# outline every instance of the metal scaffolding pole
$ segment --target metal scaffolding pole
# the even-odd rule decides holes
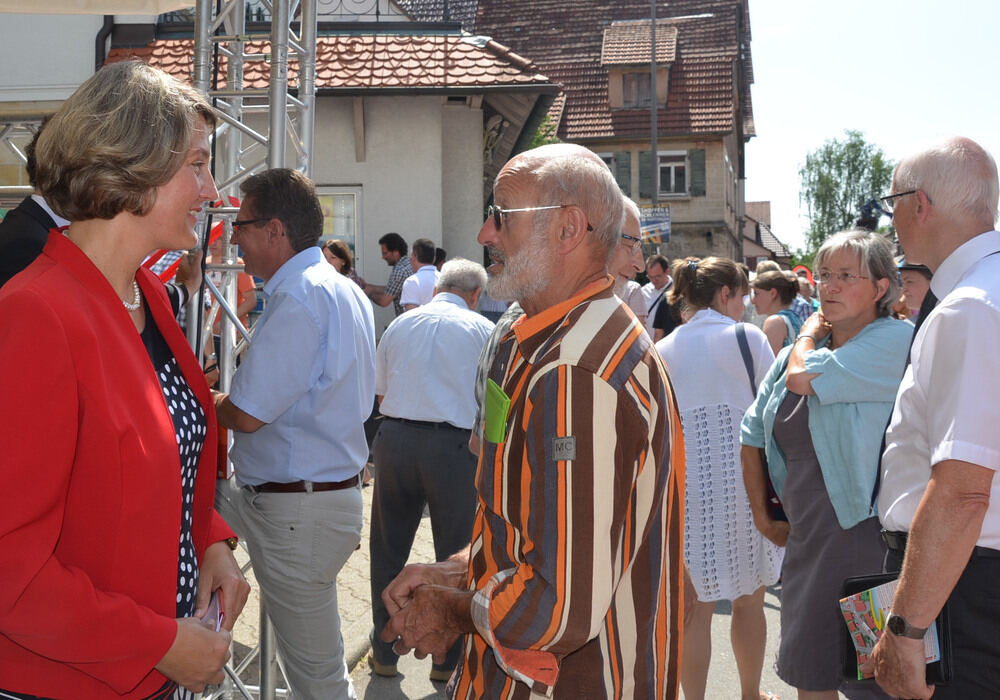
[[[221,273],[222,284],[204,327],[205,338],[210,338],[212,318],[221,314],[219,360],[221,389],[228,392],[235,367],[238,331],[247,334],[235,317],[239,267],[231,238],[231,219],[235,213],[227,198],[238,195],[238,182],[262,168],[286,167],[286,144],[290,142],[299,156],[294,166],[309,174],[313,149],[317,20],[316,0],[304,0],[299,6],[300,16],[298,36],[293,30],[294,7],[291,0],[271,0],[270,34],[247,32],[245,0],[197,0],[195,19],[194,86],[212,100],[220,117],[216,135],[216,178],[225,206],[212,210],[213,216],[224,220],[222,259],[208,266],[208,271]],[[227,683],[219,690],[219,696],[237,693],[246,698],[254,690],[261,700],[275,700],[278,670],[273,629],[261,603],[259,647],[250,654],[259,654],[259,686],[245,685],[234,670],[227,670]],[[245,65],[252,61],[269,61],[270,75],[267,91],[244,87]],[[289,69],[292,56],[298,62],[298,98],[289,96]],[[232,507],[226,495],[230,490],[228,482],[220,482],[219,510],[225,515]],[[270,53],[246,53],[246,43],[270,39]],[[226,67],[226,87],[213,86],[213,78],[221,75],[223,59]],[[191,305],[189,319],[197,318],[197,306]],[[200,356],[204,348],[194,348]]]

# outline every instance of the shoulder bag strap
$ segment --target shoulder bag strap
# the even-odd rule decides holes
[[[736,335],[740,350],[749,380],[753,396],[757,395],[757,388],[755,378],[754,366],[747,339],[744,323],[740,322],[736,324]]]

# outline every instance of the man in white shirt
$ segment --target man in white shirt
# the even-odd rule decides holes
[[[434,264],[436,249],[433,243],[429,239],[421,238],[413,241],[410,257],[410,262],[414,273],[403,282],[400,301],[404,311],[408,311],[431,301],[440,273]]]
[[[647,259],[645,267],[649,282],[642,287],[642,293],[645,298],[646,310],[645,328],[652,339],[654,334],[653,323],[657,311],[661,304],[666,303],[666,294],[672,285],[672,279],[669,272],[669,261],[664,255],[654,254]]]
[[[909,698],[1000,698],[1000,612],[995,591],[1000,575],[1000,488],[993,476],[1000,463],[1000,257],[1000,234],[993,229],[999,201],[996,162],[977,144],[966,138],[954,138],[902,161],[895,170],[891,194],[884,198],[908,261],[926,265],[933,273],[931,289],[940,300],[917,333],[886,436],[878,508],[888,546],[886,570],[902,570],[886,629],[871,658],[878,682],[891,696]],[[923,634],[948,601],[955,677],[949,685],[932,688],[925,683]]]
[[[376,390],[383,419],[371,449],[376,472],[371,521],[370,554],[373,624],[371,664],[377,675],[396,676],[397,653],[378,637],[390,618],[381,597],[383,590],[404,568],[425,504],[429,507],[437,561],[443,561],[470,542],[477,501],[475,484],[476,458],[467,448],[477,408],[474,390],[478,360],[495,324],[474,310],[488,277],[482,265],[459,258],[444,263],[433,299],[421,307],[405,313],[389,324],[376,351]],[[431,680],[446,681],[460,658],[461,642],[454,644],[443,663],[433,665]]]

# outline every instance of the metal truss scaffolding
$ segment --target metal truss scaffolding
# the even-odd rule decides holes
[[[317,14],[315,0],[266,0],[254,3],[260,15],[271,18],[270,32],[247,31],[247,0],[197,0],[195,15],[193,86],[210,98],[217,113],[215,173],[217,185],[224,202],[232,203],[241,180],[264,168],[292,167],[310,175],[314,128]],[[229,392],[237,354],[251,337],[236,315],[237,277],[241,270],[232,241],[231,220],[237,209],[229,205],[211,210],[211,216],[223,219],[222,260],[214,260],[206,271],[219,273],[221,284],[218,288],[205,275],[214,304],[203,327],[208,338],[216,314],[221,315],[219,352],[220,390]],[[259,644],[236,669],[227,666],[225,683],[208,698],[244,697],[271,700],[288,692],[275,690],[277,667],[274,633],[262,600],[260,610]],[[269,64],[268,88],[244,88],[244,68],[255,61]],[[228,482],[220,480],[216,503],[225,518],[233,513]],[[241,677],[255,657],[259,660],[259,685],[245,685]],[[269,53],[247,53],[246,42],[269,40]],[[293,86],[289,80],[289,62],[293,57],[297,63],[297,81]],[[196,298],[188,309],[188,318],[197,318],[200,301]],[[188,323],[188,334],[193,346],[198,332],[196,323]],[[285,152],[289,146],[294,153],[293,159]],[[224,70],[225,86],[218,86]]]

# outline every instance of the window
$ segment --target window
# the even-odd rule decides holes
[[[639,156],[639,197],[643,199],[651,198],[656,187],[657,197],[678,197],[683,196],[698,197],[706,195],[706,174],[705,151],[702,147],[684,151],[660,151],[655,161],[650,151],[640,151]]]
[[[648,71],[646,72],[632,72],[623,74],[623,104],[624,108],[631,108],[650,107],[651,103],[650,96],[651,79]]]
[[[659,153],[659,195],[682,195],[688,193],[687,158],[685,151],[675,153]]]
[[[611,171],[614,175],[617,183],[626,196],[631,196],[631,151],[622,151],[618,152],[603,152],[597,153],[608,166]]]
[[[357,232],[360,228],[359,224],[361,187],[320,187],[318,197],[324,217],[323,232],[319,243],[334,238],[342,240],[347,244],[355,258],[355,267],[359,266],[357,247]]]

